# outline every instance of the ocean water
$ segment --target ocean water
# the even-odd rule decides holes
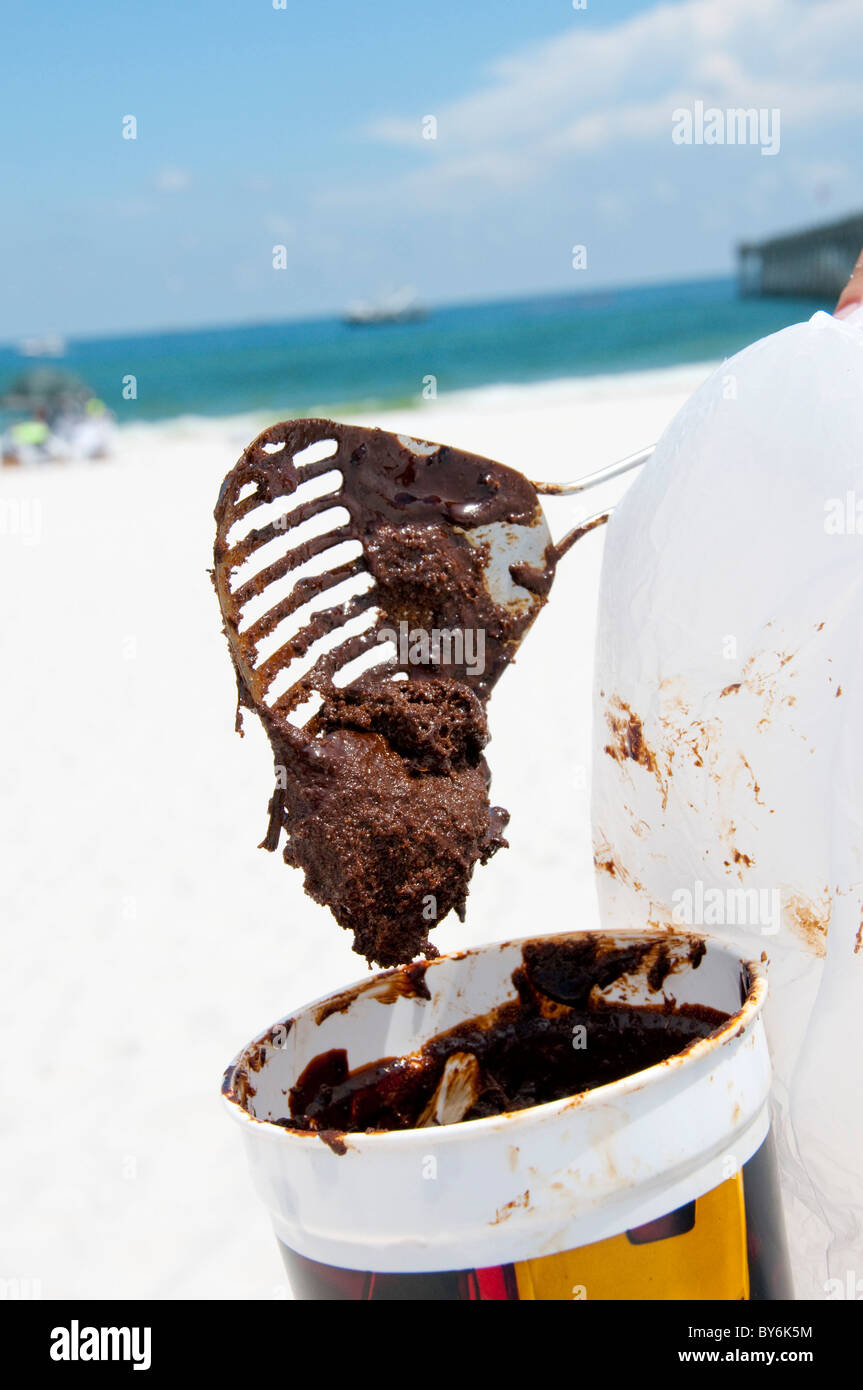
[[[58,364],[77,373],[108,403],[121,424],[197,415],[210,417],[260,413],[278,417],[405,404],[434,388],[438,394],[502,383],[522,383],[640,371],[686,363],[721,360],[750,342],[831,305],[807,299],[742,299],[732,278],[587,293],[569,293],[465,306],[433,308],[422,322],[353,328],[334,318],[101,339],[71,340]],[[0,348],[0,394],[18,373],[37,363],[10,345]],[[123,379],[130,375],[136,378],[137,399],[123,398]]]

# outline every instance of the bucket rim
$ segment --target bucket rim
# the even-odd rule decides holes
[[[510,1138],[572,1110],[582,1112],[601,1107],[649,1087],[659,1089],[662,1084],[701,1069],[717,1052],[750,1034],[763,1009],[768,990],[766,959],[744,957],[733,943],[708,933],[670,928],[666,931],[628,927],[574,930],[502,939],[440,955],[426,964],[431,972],[437,965],[538,942],[570,941],[587,935],[616,941],[664,943],[703,941],[708,952],[734,957],[747,984],[744,1000],[720,1028],[660,1062],[615,1081],[576,1094],[524,1109],[448,1125],[374,1132],[326,1131],[340,1140],[348,1152],[378,1152],[385,1150],[464,1142],[469,1134],[479,1142],[505,1134]],[[221,1098],[235,1122],[248,1132],[276,1143],[321,1145],[322,1131],[295,1130],[250,1114],[234,1084],[239,1072],[248,1081],[248,1058],[255,1048],[274,1047],[272,1037],[277,1028],[290,1029],[297,1019],[354,992],[359,1000],[377,981],[405,976],[411,965],[381,971],[323,995],[270,1025],[236,1055],[223,1074]]]

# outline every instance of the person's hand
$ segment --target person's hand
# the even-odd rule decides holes
[[[862,251],[854,270],[847,285],[841,294],[834,312],[835,316],[842,318],[846,317],[855,310],[860,308],[863,301],[863,253]]]

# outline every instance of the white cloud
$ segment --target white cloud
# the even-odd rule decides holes
[[[277,237],[285,243],[296,238],[297,234],[297,227],[294,220],[282,215],[270,215],[264,220],[267,234]]]
[[[496,62],[477,91],[432,112],[438,119],[438,140],[423,141],[420,115],[378,120],[366,132],[370,139],[417,149],[416,169],[396,184],[407,193],[432,195],[469,181],[472,189],[521,186],[526,176],[537,178],[572,158],[594,158],[621,146],[669,140],[674,109],[702,100],[709,106],[780,108],[783,141],[840,122],[863,118],[863,84],[859,77],[859,56],[863,49],[863,7],[858,0],[717,0],[688,0],[680,5],[663,4],[603,30],[580,28],[576,11],[567,32]]]
[[[153,211],[153,203],[145,199],[128,199],[115,204],[116,214],[125,219],[136,219],[150,215]]]
[[[156,185],[159,190],[165,192],[176,192],[185,190],[191,183],[191,176],[186,170],[170,167],[160,169],[156,177]]]

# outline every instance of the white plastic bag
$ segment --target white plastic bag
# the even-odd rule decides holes
[[[602,571],[594,716],[593,828],[601,911],[607,925],[692,925],[739,942],[747,953],[770,960],[767,1025],[775,1069],[775,1129],[798,1298],[863,1295],[863,315],[840,321],[822,314],[755,344],[721,366],[679,413],[609,523]]]

